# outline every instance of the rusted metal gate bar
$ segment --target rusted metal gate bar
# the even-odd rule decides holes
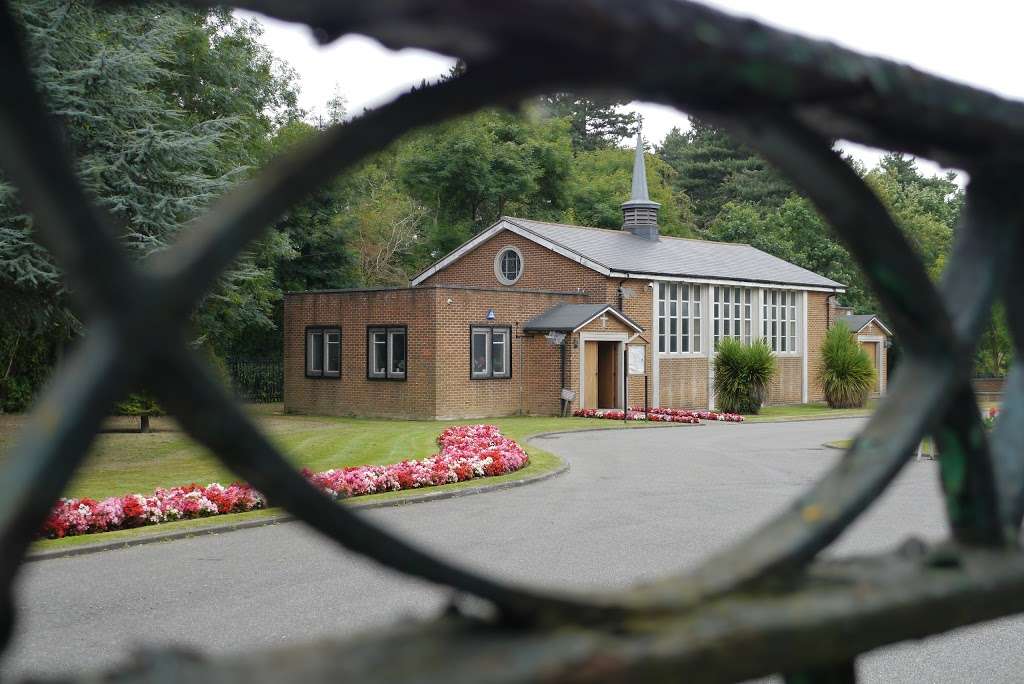
[[[363,639],[213,660],[177,653],[160,654],[118,674],[125,683],[169,676],[221,681],[337,680],[479,682],[669,680],[725,682],[780,672],[793,682],[853,682],[856,655],[877,647],[1024,610],[1024,559],[1017,542],[1024,509],[1024,368],[1017,362],[1006,385],[1004,416],[990,441],[983,432],[969,375],[972,353],[993,301],[1004,302],[1018,353],[1024,351],[1024,245],[1020,238],[1024,207],[1018,187],[1024,160],[1024,105],[875,59],[674,0],[522,0],[514,5],[466,0],[373,0],[329,3],[325,0],[252,0],[238,5],[311,26],[325,42],[351,31],[372,36],[393,47],[421,47],[464,58],[470,68],[457,79],[418,90],[321,136],[269,165],[255,179],[217,202],[179,244],[139,266],[128,262],[101,211],[87,201],[32,82],[9,10],[0,15],[0,166],[18,188],[91,326],[84,342],[37,407],[0,480],[0,644],[8,644],[14,623],[12,585],[29,542],[83,457],[111,404],[133,383],[144,379],[189,432],[237,472],[322,534],[387,566],[483,599],[491,608],[486,618],[456,609],[431,624],[402,627]],[[722,123],[773,162],[813,201],[861,266],[908,351],[883,404],[834,470],[747,539],[689,572],[631,591],[599,595],[554,595],[489,579],[400,540],[319,494],[292,469],[185,344],[184,329],[190,310],[239,253],[287,208],[342,171],[417,126],[556,89],[611,89],[693,111]],[[938,289],[883,206],[828,144],[835,137],[921,155],[969,171],[972,180],[954,254]],[[932,549],[913,542],[890,554],[839,561],[815,560],[887,488],[925,434],[937,435],[952,539]]]

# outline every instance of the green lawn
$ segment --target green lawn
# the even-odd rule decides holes
[[[437,452],[436,437],[449,425],[487,422],[497,424],[507,436],[523,443],[526,437],[544,432],[586,429],[622,428],[622,422],[576,418],[514,417],[483,420],[446,421],[408,421],[288,415],[282,413],[279,406],[255,408],[253,412],[262,428],[296,467],[307,467],[315,471],[355,465],[391,463],[410,458],[425,457]],[[149,492],[156,488],[190,483],[231,482],[237,478],[215,458],[177,429],[172,419],[160,418],[153,421],[153,431],[147,434],[123,432],[101,434],[66,492],[66,496],[100,498],[132,492]],[[23,422],[22,416],[0,416],[0,463],[10,448],[15,428]],[[532,447],[526,447],[535,466],[551,464],[551,455]],[[114,420],[109,427],[123,428],[133,424]],[[632,421],[627,427],[643,427]]]
[[[877,400],[870,400],[865,408],[859,409],[831,409],[824,403],[815,403],[807,404],[763,407],[759,414],[745,416],[745,420],[752,422],[769,422],[791,420],[818,419],[865,416],[870,415],[877,404]]]
[[[562,462],[554,455],[525,443],[529,436],[547,432],[593,429],[660,427],[665,425],[577,418],[517,417],[455,421],[411,421],[284,415],[279,405],[251,407],[254,418],[296,467],[307,467],[315,471],[354,465],[391,463],[410,458],[421,458],[437,453],[436,438],[443,429],[453,424],[496,423],[505,435],[522,443],[531,457],[527,468],[502,476],[477,479],[438,487],[364,496],[352,499],[354,503],[413,497],[429,491],[459,489],[540,475],[558,468]],[[137,425],[134,420],[114,418],[105,427],[115,431],[99,435],[82,467],[66,491],[64,496],[101,498],[189,483],[230,482],[237,478],[206,450],[192,441],[168,418],[154,418],[150,434],[126,431]],[[278,508],[270,510],[185,521],[114,532],[40,541],[33,546],[38,550],[60,549],[82,544],[126,540],[173,530],[196,530],[213,525],[269,517],[280,512]],[[17,431],[25,422],[25,416],[0,415],[0,465],[5,460]]]
[[[449,421],[407,421],[291,415],[284,415],[279,405],[252,407],[254,416],[262,428],[296,467],[307,467],[315,471],[355,465],[392,463],[409,458],[422,458],[437,452],[436,437],[446,427],[453,424],[485,422],[481,420]],[[156,418],[151,433],[110,432],[99,435],[85,463],[67,489],[65,496],[101,498],[133,492],[147,493],[156,488],[192,483],[231,482],[237,477],[178,429],[170,418]],[[531,435],[555,431],[645,427],[643,423],[575,418],[539,417],[510,417],[486,420],[499,426],[507,436],[522,443]],[[870,410],[833,410],[822,404],[763,408],[760,415],[746,417],[751,422],[866,415]],[[23,416],[0,416],[0,464],[12,444],[15,431],[24,421]],[[112,419],[107,427],[122,430],[136,425],[131,419]],[[550,455],[532,447],[527,447],[532,459],[547,461]]]
[[[524,444],[532,463],[521,471],[498,477],[474,480],[434,488],[358,497],[353,502],[406,498],[441,489],[460,489],[551,472],[562,463],[556,456],[525,443],[527,438],[540,433],[577,430],[658,427],[667,425],[579,418],[517,417],[455,421],[408,421],[292,415],[283,414],[280,405],[251,407],[254,418],[294,465],[317,471],[354,465],[391,463],[410,458],[422,458],[437,452],[436,437],[449,425],[486,422],[498,425],[507,436]],[[105,426],[112,431],[99,435],[82,467],[65,492],[65,496],[101,498],[133,492],[146,493],[158,488],[190,483],[229,482],[238,479],[211,454],[188,438],[170,418],[154,418],[150,434],[128,431],[137,425],[134,419],[114,418]],[[277,513],[272,510],[172,523],[98,535],[89,535],[37,542],[36,549],[50,549],[103,541],[116,541],[174,529],[195,529],[223,523],[265,517]],[[781,420],[845,415],[850,412],[832,411],[823,406],[768,407],[751,421]],[[0,465],[6,458],[18,428],[25,423],[25,416],[0,415]]]

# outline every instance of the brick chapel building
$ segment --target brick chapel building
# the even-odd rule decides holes
[[[284,313],[285,410],[306,413],[428,419],[474,418],[518,414],[554,414],[583,407],[653,406],[713,409],[713,358],[718,341],[728,335],[747,343],[763,336],[777,355],[777,368],[766,402],[775,405],[822,400],[815,373],[826,329],[842,314],[834,298],[845,286],[747,245],[659,236],[657,203],[649,200],[642,142],[638,134],[630,200],[623,204],[623,227],[617,231],[505,217],[413,278],[409,287],[299,292],[286,294]],[[886,390],[882,375],[878,392]]]

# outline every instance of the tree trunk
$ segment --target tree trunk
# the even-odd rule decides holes
[[[150,415],[140,415],[140,433],[148,433],[150,429]]]

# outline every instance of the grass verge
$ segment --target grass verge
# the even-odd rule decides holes
[[[800,420],[823,419],[870,416],[875,408],[878,400],[872,400],[862,409],[833,409],[824,403],[814,403],[806,404],[763,407],[757,415],[744,415],[744,421],[753,423],[764,422],[782,422],[790,420]]]
[[[837,449],[846,450],[852,445],[854,439],[843,439],[825,443],[825,446],[828,447]],[[926,437],[921,444],[924,454],[931,455],[935,452],[932,437]]]

